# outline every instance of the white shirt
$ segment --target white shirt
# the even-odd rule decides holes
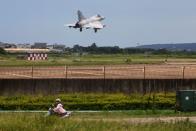
[[[54,111],[55,112],[59,114],[65,113],[67,111],[62,107],[64,106],[60,103],[57,105],[58,106],[53,109]]]

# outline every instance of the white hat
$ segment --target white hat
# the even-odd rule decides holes
[[[61,102],[61,100],[62,99],[58,98],[57,97],[56,102]]]

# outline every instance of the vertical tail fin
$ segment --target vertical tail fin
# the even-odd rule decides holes
[[[83,15],[81,11],[79,9],[77,13],[78,15],[78,20],[80,21],[86,19]]]

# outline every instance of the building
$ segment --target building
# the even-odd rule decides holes
[[[17,48],[21,48],[30,49],[31,48],[31,44],[17,44]]]
[[[65,48],[65,45],[55,44],[53,45],[48,45],[47,48],[48,49],[52,52],[60,53],[64,52]]]
[[[14,44],[12,44],[0,42],[0,48],[16,48],[18,47]]]
[[[65,48],[65,45],[55,44],[53,45],[53,49],[62,50],[62,52]]]
[[[0,44],[0,48],[4,48],[4,45],[1,41]]]
[[[35,44],[31,46],[31,48],[38,49],[46,49],[47,47],[47,43],[43,43],[35,42],[37,43],[33,43]]]

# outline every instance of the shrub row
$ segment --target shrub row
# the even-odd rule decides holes
[[[175,101],[175,94],[162,94],[160,93],[155,95],[155,97],[152,97],[154,96],[148,94],[143,96],[138,94],[131,95],[117,94],[66,94],[62,95],[46,96],[40,96],[42,95],[34,96],[2,96],[0,98],[0,109],[3,110],[47,110],[54,101],[56,98],[60,98],[63,102],[64,106],[67,110],[120,110],[141,109],[149,109],[153,108],[160,109],[170,109],[174,107]]]

